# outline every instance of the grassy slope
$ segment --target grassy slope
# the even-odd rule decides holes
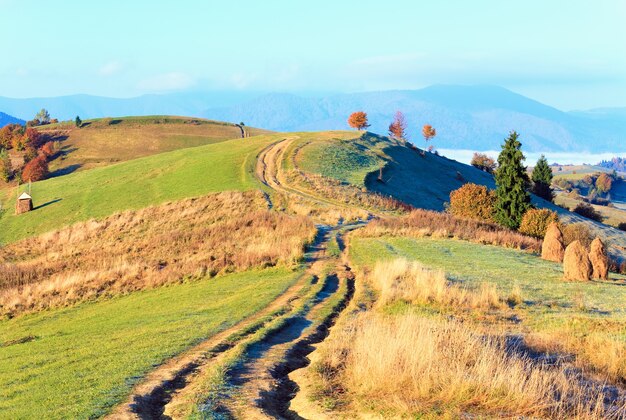
[[[242,137],[240,129],[233,124],[185,117],[157,116],[147,117],[127,117],[86,120],[82,128],[78,129],[72,124],[63,123],[40,127],[40,131],[52,133],[56,132],[60,141],[60,156],[51,162],[50,167],[53,174],[60,175],[77,170],[82,170],[178,149],[204,145]],[[263,134],[263,130],[247,128],[251,135]],[[189,124],[192,119],[195,124]]]
[[[105,216],[122,210],[142,208],[151,205],[205,194],[211,192],[230,190],[248,190],[258,186],[253,176],[255,160],[257,152],[272,140],[273,136],[258,136],[253,138],[232,140],[191,149],[183,149],[72,174],[35,183],[32,187],[35,211],[17,216],[12,211],[16,190],[7,191],[2,198],[2,206],[4,210],[0,216],[0,242],[8,242],[61,227],[79,221]]]
[[[348,149],[340,154],[333,152],[339,145],[337,140],[329,139],[325,141],[306,145],[299,151],[297,161],[299,166],[306,171],[316,172],[358,185],[365,185],[369,189],[397,198],[416,207],[441,211],[449,200],[450,192],[469,182],[485,185],[495,189],[495,183],[492,176],[471,166],[430,153],[422,156],[420,152],[410,148],[403,142],[367,134],[360,139],[352,141],[343,141],[342,145]],[[605,225],[593,222],[534,196],[533,201],[535,205],[556,211],[564,222],[569,223],[583,222],[588,224],[594,231],[618,247],[626,247],[626,233]],[[383,177],[384,183],[377,182],[378,172],[377,168],[380,162],[384,163]],[[613,248],[614,252],[623,254],[623,249]],[[329,159],[321,160],[319,156],[324,156]],[[341,159],[347,155],[349,159]],[[324,148],[330,150],[325,153]]]
[[[545,261],[536,256],[521,251],[471,243],[457,240],[448,240],[397,238],[378,238],[374,239],[352,238],[350,251],[351,259],[358,266],[372,266],[374,262],[383,259],[405,258],[418,261],[429,267],[442,269],[454,279],[472,288],[478,288],[482,282],[495,284],[501,297],[509,296],[515,285],[520,288],[523,301],[518,314],[520,331],[551,334],[569,334],[583,340],[606,342],[626,343],[626,286],[625,276],[612,275],[612,280],[604,282],[562,282],[562,269],[560,264]]]
[[[284,269],[270,269],[235,274],[152,290],[93,304],[85,304],[69,309],[45,312],[0,322],[0,354],[0,418],[91,418],[105,414],[114,404],[121,401],[140,377],[161,362],[199,341],[233,325],[238,321],[264,307],[294,281],[298,274]],[[6,346],[7,342],[34,335],[34,341]]]

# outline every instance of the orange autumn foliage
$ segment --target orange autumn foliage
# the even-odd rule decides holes
[[[368,122],[367,114],[362,111],[358,111],[353,113],[349,116],[348,121],[349,126],[356,129],[360,131],[370,126]]]
[[[396,111],[393,122],[389,126],[389,133],[391,137],[398,139],[404,139],[406,136],[406,131],[407,125],[406,120],[404,114],[400,111]]]

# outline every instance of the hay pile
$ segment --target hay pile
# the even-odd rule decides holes
[[[586,250],[579,240],[575,240],[566,248],[563,261],[564,269],[564,280],[590,280],[592,272],[592,266],[588,254]]]
[[[608,257],[605,245],[600,238],[597,238],[592,241],[590,248],[589,258],[591,262],[593,271],[592,274],[593,278],[600,279],[608,279]]]
[[[545,260],[557,262],[563,262],[565,248],[563,242],[563,235],[557,223],[551,223],[548,228],[545,235],[542,246],[542,252],[541,257]]]

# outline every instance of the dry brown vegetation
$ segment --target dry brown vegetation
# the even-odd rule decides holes
[[[354,185],[345,183],[334,179],[317,174],[307,173],[300,171],[290,171],[287,175],[289,183],[293,184],[340,203],[375,210],[397,212],[404,212],[412,210],[413,207],[389,196],[385,196]]]
[[[505,331],[452,317],[424,316],[411,311],[391,316],[385,313],[384,306],[397,300],[430,305],[444,304],[459,310],[488,310],[502,308],[504,302],[493,287],[484,286],[479,290],[465,290],[447,281],[443,272],[427,270],[420,265],[401,260],[378,263],[365,279],[379,295],[373,309],[356,311],[342,322],[320,349],[320,353],[313,366],[318,381],[316,397],[332,401],[331,406],[340,411],[363,413],[372,410],[386,413],[392,417],[397,414],[416,416],[436,413],[442,417],[485,416],[489,417],[588,418],[593,419],[622,418],[626,413],[623,402],[606,404],[606,396],[601,384],[590,383],[579,377],[563,365],[545,365],[507,345]]]
[[[549,368],[535,363],[528,358],[507,352],[502,338],[482,335],[460,322],[424,318],[414,314],[391,316],[365,312],[359,315],[336,336],[320,370],[335,376],[327,378],[329,383],[337,382],[349,395],[356,396],[359,401],[377,409],[399,413],[412,414],[437,412],[455,416],[471,413],[486,414],[495,417],[508,417],[523,416],[549,418],[619,418],[625,412],[603,406],[603,393],[583,386],[569,378],[563,370]]]
[[[398,217],[386,217],[373,221],[366,227],[354,233],[360,236],[381,236],[385,235],[417,237],[431,236],[436,237],[452,237],[484,244],[489,244],[537,252],[541,252],[541,240],[524,235],[517,232],[500,227],[494,224],[455,217],[449,214],[423,210],[414,210],[407,215]]]
[[[379,291],[378,305],[385,305],[398,300],[417,304],[434,303],[444,305],[452,305],[465,308],[482,308],[486,309],[502,307],[502,303],[499,299],[497,291],[493,284],[483,284],[478,291],[469,290],[449,281],[442,270],[430,270],[415,262],[410,262],[404,259],[398,259],[385,263],[377,264],[369,277],[375,289]]]
[[[316,232],[315,226],[308,219],[269,211],[263,195],[258,192],[227,192],[118,214],[98,221],[89,221],[12,244],[0,249],[0,314],[12,316],[23,312],[70,304],[87,299],[133,291],[181,281],[189,277],[211,276],[221,273],[282,264],[294,264],[302,258],[305,244],[313,240]]]

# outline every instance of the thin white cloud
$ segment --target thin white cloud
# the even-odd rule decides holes
[[[142,80],[137,84],[137,88],[141,90],[152,91],[170,91],[181,90],[189,88],[196,84],[195,79],[186,73],[178,72],[167,73],[158,75]]]
[[[98,73],[102,76],[110,76],[118,73],[123,69],[123,65],[118,61],[110,61],[99,68]]]

